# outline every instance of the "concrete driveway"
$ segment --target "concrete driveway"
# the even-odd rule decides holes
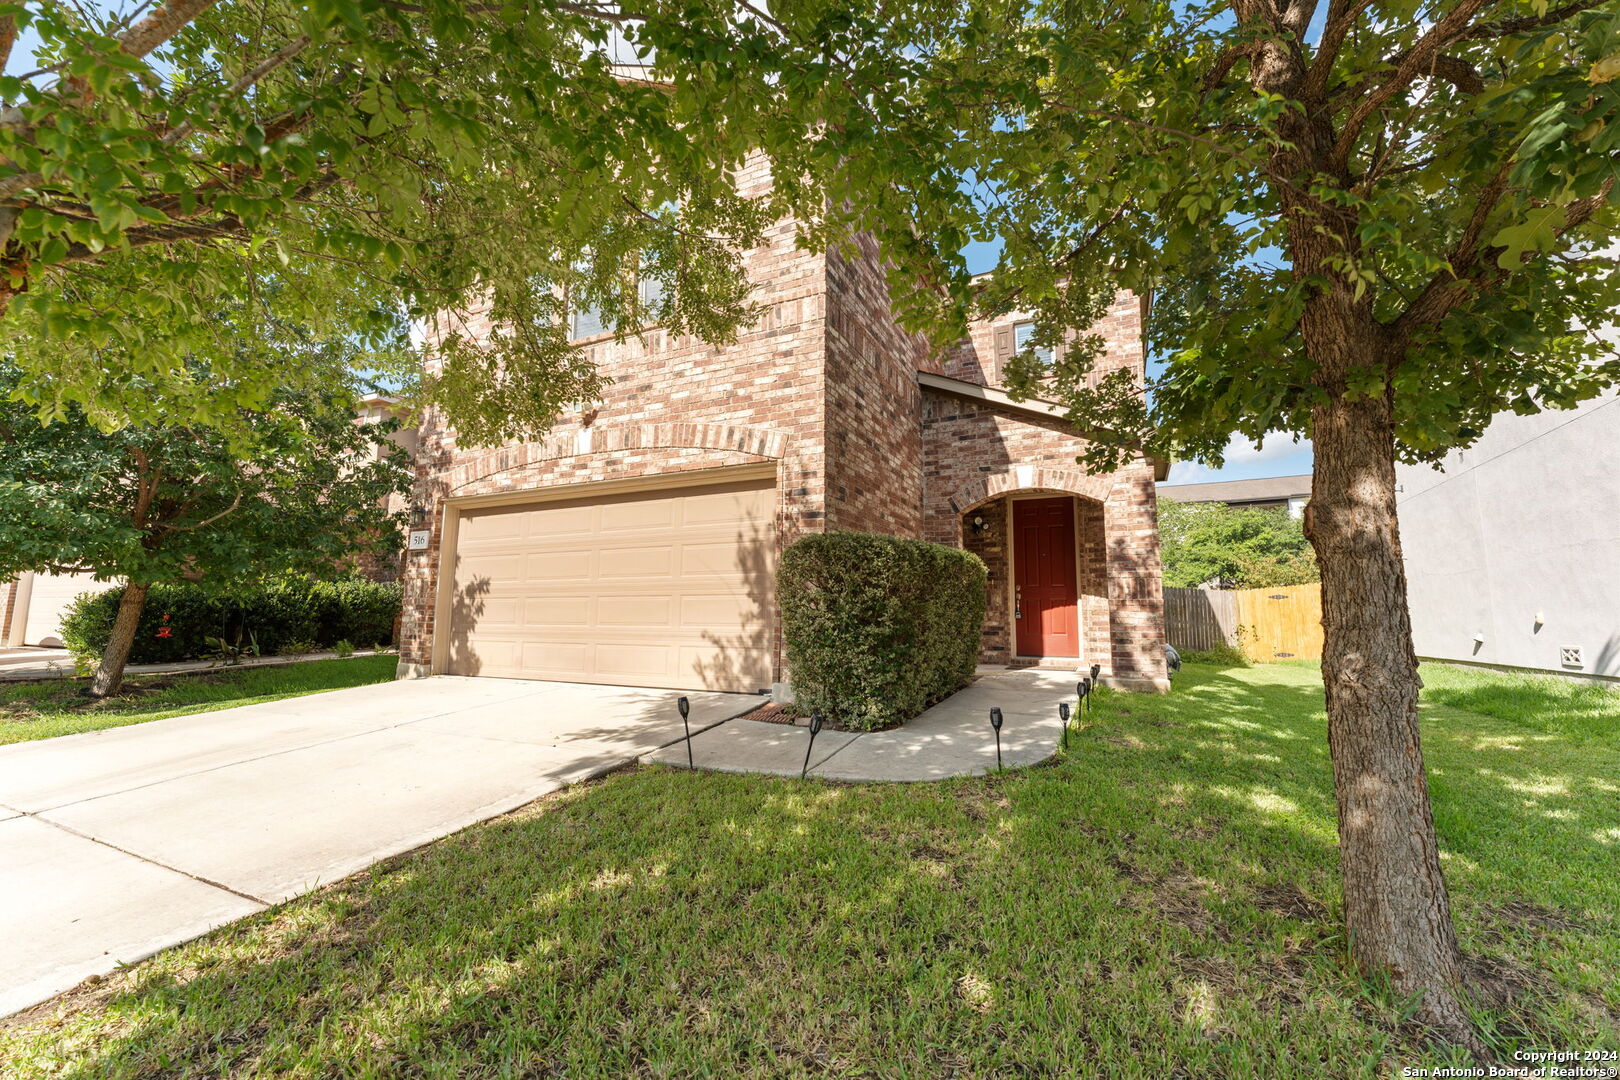
[[[47,999],[88,977],[130,962],[546,794],[629,762],[682,736],[675,691],[530,681],[441,677],[361,687],[0,748],[0,1017]],[[747,711],[762,700],[748,695],[690,692],[694,733]]]

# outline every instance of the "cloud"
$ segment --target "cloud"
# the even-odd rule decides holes
[[[1225,464],[1219,470],[1194,461],[1178,461],[1172,465],[1167,483],[1177,484],[1253,478],[1261,476],[1291,475],[1310,471],[1312,449],[1310,441],[1292,433],[1276,433],[1266,438],[1263,446],[1258,446],[1243,436],[1233,435],[1224,451]]]

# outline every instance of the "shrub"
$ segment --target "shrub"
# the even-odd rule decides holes
[[[347,658],[353,655],[355,651],[355,646],[346,639],[335,642],[332,647],[332,650],[338,658]]]
[[[871,731],[898,725],[967,683],[974,673],[986,603],[986,568],[975,555],[941,545],[865,533],[834,532],[803,537],[783,553],[778,575],[778,592],[787,656],[797,704],[806,711],[819,711],[850,730]]]
[[[1252,662],[1246,653],[1237,645],[1222,642],[1207,650],[1181,652],[1181,659],[1184,664],[1199,664],[1223,667],[1251,667]]]
[[[401,589],[398,583],[378,583],[358,578],[324,581],[287,575],[217,593],[191,583],[153,585],[150,592],[129,659],[131,663],[173,662],[216,655],[219,647],[208,640],[213,637],[233,645],[254,639],[262,655],[327,648],[343,640],[392,641],[394,619],[401,605]],[[71,603],[63,622],[63,641],[76,657],[99,658],[107,643],[123,589],[82,595]]]

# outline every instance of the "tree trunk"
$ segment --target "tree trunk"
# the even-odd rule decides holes
[[[1394,991],[1404,997],[1422,996],[1416,1016],[1443,1037],[1480,1054],[1486,1053],[1456,995],[1464,977],[1440,861],[1420,742],[1417,703],[1421,682],[1417,672],[1396,514],[1393,421],[1385,398],[1346,401],[1342,392],[1314,411],[1315,467],[1306,527],[1321,566],[1324,636],[1323,666],[1330,750],[1336,790],[1346,925],[1353,961],[1367,976],[1387,976]]]
[[[89,692],[93,697],[105,697],[117,692],[120,686],[149,590],[149,585],[129,583],[124,588],[110,636],[100,664],[92,680]]]

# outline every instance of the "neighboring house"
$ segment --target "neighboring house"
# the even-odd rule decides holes
[[[1184,503],[1222,503],[1235,507],[1269,509],[1286,508],[1292,517],[1301,518],[1310,495],[1312,476],[1306,475],[1186,484],[1159,484],[1157,490],[1160,497]]]
[[[0,582],[0,647],[35,646],[61,646],[61,620],[71,602],[82,593],[104,591],[118,586],[118,581],[97,581],[88,573],[61,574],[25,573],[8,582]],[[361,399],[357,418],[364,422],[377,422],[388,418],[409,419],[396,399],[375,394]],[[400,577],[397,561],[379,560],[368,556],[358,561],[356,569],[371,580],[392,581]],[[408,425],[390,435],[393,442],[414,456],[418,442],[415,428]],[[404,510],[404,500],[398,496],[390,496],[390,505]]]
[[[1611,393],[1570,410],[1497,417],[1474,447],[1450,453],[1438,466],[1399,465],[1399,515],[1417,654],[1421,657],[1620,678],[1620,398]]]
[[[63,643],[61,637],[61,621],[73,599],[85,592],[99,592],[115,587],[117,582],[97,581],[89,574],[24,573],[9,582],[0,583],[0,646],[13,647],[26,645],[60,647]]]
[[[970,340],[940,361],[895,325],[874,251],[853,262],[795,248],[793,223],[782,221],[747,259],[764,316],[731,346],[715,347],[653,329],[620,345],[606,332],[584,337],[583,346],[611,382],[600,404],[565,418],[544,440],[484,448],[461,447],[436,413],[422,417],[415,515],[425,548],[407,553],[400,675],[447,673],[754,692],[785,680],[772,574],[781,548],[806,532],[854,530],[922,538],[973,550],[990,566],[989,604],[980,655],[989,663],[1027,657],[1078,666],[1095,663],[1118,686],[1164,688],[1166,681],[1153,467],[1140,458],[1115,473],[1095,476],[1075,462],[1084,445],[1044,403],[1015,404],[997,386],[1023,320],[1011,317],[975,326]],[[1098,329],[1108,343],[1103,366],[1143,373],[1142,303],[1123,293]],[[753,168],[745,177],[759,191],[767,177]]]

